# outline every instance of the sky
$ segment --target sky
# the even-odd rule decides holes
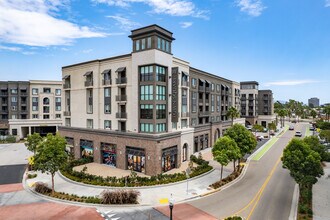
[[[172,52],[174,56],[189,62],[192,67],[239,82],[244,81],[259,81],[259,89],[271,89],[274,94],[274,99],[284,101],[292,99],[306,103],[309,98],[318,97],[321,103],[330,103],[330,0],[162,0],[0,0],[0,81],[17,80],[61,80],[61,67],[85,61],[110,57],[130,53],[132,45],[129,35],[131,30],[153,24],[157,24],[172,32],[175,40],[172,45]]]

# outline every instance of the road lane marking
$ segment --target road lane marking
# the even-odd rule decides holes
[[[253,207],[252,211],[253,211],[256,205],[260,199],[261,195],[263,192],[268,183],[274,172],[277,166],[281,160],[281,157],[283,156],[280,156],[276,163],[269,174],[265,181],[259,190],[250,202],[244,207],[240,210],[236,212],[233,216],[237,215],[245,210],[251,206],[255,201],[256,199],[256,203]],[[251,211],[250,214],[252,214]],[[248,220],[248,218],[246,219]]]
[[[277,142],[279,138],[275,137],[273,137],[263,148],[263,149],[258,152],[252,159],[252,160],[259,161],[273,145]]]

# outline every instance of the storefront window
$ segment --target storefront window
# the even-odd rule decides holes
[[[172,169],[177,167],[177,155],[178,149],[177,151],[177,146],[172,147],[168,148],[162,150],[162,171],[165,172],[166,172]]]
[[[115,167],[116,167],[116,159],[117,155],[116,154],[116,145],[108,143],[105,143],[101,142],[101,152],[103,164],[109,165]]]
[[[93,157],[93,142],[88,140],[82,140],[81,138],[80,142],[81,154],[82,158],[91,157]]]
[[[139,172],[145,173],[145,153],[144,149],[137,148],[133,147],[126,147],[127,163],[127,169]]]

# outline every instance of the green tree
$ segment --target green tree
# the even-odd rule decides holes
[[[311,149],[308,144],[303,141],[304,140],[293,138],[289,143],[283,152],[283,155],[281,159],[283,163],[283,167],[289,170],[291,175],[298,184],[299,184],[300,188],[308,188],[317,182],[317,178],[324,174],[323,169],[321,163],[321,158],[319,154]]]
[[[325,139],[326,142],[329,143],[330,143],[330,130],[321,130],[320,135],[319,133],[320,138]]]
[[[253,134],[244,127],[243,125],[239,124],[234,124],[233,126],[226,130],[224,136],[229,136],[230,138],[234,140],[240,150],[241,155],[241,159],[245,154],[251,153],[254,150],[257,145],[257,141]]]
[[[214,158],[214,160],[218,162],[221,166],[220,179],[220,181],[222,181],[223,171],[223,166],[227,166],[230,160],[230,159],[228,156],[227,149],[231,147],[230,145],[235,145],[236,143],[231,139],[227,137],[222,137],[217,140],[213,148],[212,149],[212,154]]]
[[[269,130],[273,130],[276,131],[276,127],[277,128],[275,123],[273,122],[268,124],[268,128]]]
[[[280,122],[282,128],[284,125],[284,118],[287,114],[287,111],[285,109],[280,109],[282,110],[279,110],[278,115],[280,118]]]
[[[258,132],[256,131],[260,132],[263,132],[264,131],[264,127],[262,125],[256,124],[254,126],[253,124],[252,130]]]
[[[228,159],[233,161],[234,171],[236,171],[236,159],[237,161],[240,157],[241,159],[241,154],[240,150],[234,140],[232,139],[228,136],[225,136],[218,139],[212,149],[212,152],[219,152],[223,150],[225,150]]]
[[[323,112],[324,112],[326,116],[326,120],[329,121],[330,113],[330,105],[329,105],[325,107],[324,108]]]
[[[312,115],[313,121],[314,121],[317,115],[317,113],[313,108],[310,113],[311,117]]]
[[[227,117],[231,118],[232,124],[233,126],[234,122],[234,119],[240,117],[240,114],[238,110],[234,107],[230,107],[228,110],[227,115]]]
[[[319,139],[315,136],[308,136],[303,139],[303,141],[307,144],[308,144],[311,149],[316,152],[321,156],[321,161],[325,161],[327,160],[327,156],[326,147],[324,145],[320,144]]]
[[[35,155],[37,150],[37,149],[40,144],[42,140],[42,138],[39,133],[33,133],[32,135],[28,135],[27,138],[27,142],[26,140],[25,144],[28,150],[34,153]]]
[[[34,162],[34,167],[42,172],[47,172],[51,174],[52,182],[52,193],[54,193],[54,179],[55,173],[59,170],[61,166],[67,162],[67,155],[65,151],[66,141],[65,139],[57,134],[56,135],[50,134],[48,134],[40,143],[40,147],[37,149]]]

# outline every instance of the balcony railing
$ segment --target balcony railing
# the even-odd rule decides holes
[[[126,119],[127,117],[127,113],[125,112],[117,112],[116,114],[116,118],[122,118]]]
[[[117,78],[116,80],[116,84],[126,84],[127,82],[127,78],[125,77],[120,77],[122,78]]]
[[[204,112],[199,112],[199,116],[209,116],[210,112],[208,111],[202,111]]]
[[[111,85],[112,84],[112,80],[110,79],[106,79],[108,80],[102,80],[102,85]]]
[[[203,99],[199,99],[199,103],[202,104],[203,104]]]
[[[22,92],[21,91],[20,96],[27,96],[27,92]]]
[[[117,95],[116,97],[116,101],[127,101],[127,95]]]
[[[71,84],[69,83],[65,83],[64,85],[63,83],[63,88],[66,89],[70,89],[71,88]]]
[[[205,92],[205,87],[203,86],[199,86],[198,89],[198,91],[203,92]]]
[[[85,81],[85,87],[88,87],[93,86],[93,81]]]
[[[184,117],[182,118],[186,117],[190,117],[190,113],[188,112],[181,112],[181,117]]]
[[[8,96],[8,92],[2,92],[1,91],[0,96]]]
[[[210,93],[210,87],[205,87],[205,91],[206,93]]]
[[[69,111],[64,111],[63,115],[64,113],[64,116],[71,116],[71,112]]]
[[[182,81],[181,85],[185,87],[189,87],[189,82],[187,81]]]

